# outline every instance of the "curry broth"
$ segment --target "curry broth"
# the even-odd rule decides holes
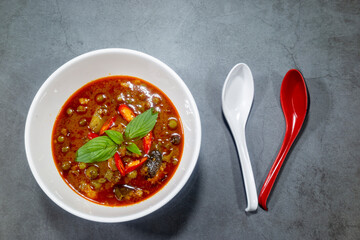
[[[136,203],[148,198],[160,190],[171,178],[175,172],[181,158],[184,144],[183,128],[178,112],[168,97],[159,89],[153,85],[141,79],[128,76],[109,76],[88,83],[73,94],[65,103],[55,121],[52,136],[52,149],[54,161],[59,172],[64,180],[76,193],[93,202],[108,206],[122,206]],[[152,131],[153,135],[149,154],[156,153],[161,153],[161,162],[156,173],[149,176],[147,167],[149,160],[144,164],[123,177],[113,163],[113,159],[106,161],[94,163],[80,163],[75,161],[77,150],[89,141],[88,134],[93,131],[89,126],[96,112],[101,112],[102,118],[107,119],[116,117],[115,123],[111,130],[123,132],[128,123],[120,114],[118,108],[122,104],[126,104],[137,116],[152,107],[158,114],[157,121]],[[141,157],[123,149],[119,149],[125,166]],[[144,147],[141,139],[134,142],[143,153]],[[94,168],[97,175],[94,179],[88,175]]]

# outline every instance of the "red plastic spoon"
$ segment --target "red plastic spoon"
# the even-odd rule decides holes
[[[307,113],[308,105],[308,96],[305,82],[300,72],[295,69],[290,69],[284,77],[281,87],[280,94],[280,99],[286,123],[286,129],[283,143],[266,179],[259,195],[259,204],[263,209],[267,210],[266,203],[271,190],[282,165],[290,148],[298,134],[302,126]]]

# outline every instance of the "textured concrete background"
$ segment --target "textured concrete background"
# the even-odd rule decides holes
[[[235,1],[177,1],[47,1],[1,0],[0,5],[0,157],[0,239],[234,239],[360,239],[360,136],[359,132],[360,112],[360,1],[269,1],[263,0]],[[90,222],[71,215],[54,204],[38,186],[27,164],[24,147],[24,129],[27,112],[36,92],[50,74],[68,60],[85,52],[108,47],[129,48],[145,52],[165,62],[181,76],[193,94],[198,105],[204,131],[201,151],[198,164],[189,182],[176,198],[164,207],[149,216],[128,223],[106,224]],[[255,214],[245,214],[246,200],[235,146],[221,111],[221,89],[228,71],[238,62],[246,62],[253,72],[255,84],[255,98],[247,128],[248,145],[257,185],[259,191],[281,144],[285,125],[279,100],[281,80],[289,68],[297,68],[303,73],[310,93],[311,103],[308,119],[300,137],[287,159],[268,204],[270,212],[259,209]]]

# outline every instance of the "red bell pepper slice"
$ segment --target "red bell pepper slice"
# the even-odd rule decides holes
[[[151,130],[144,138],[143,136],[143,146],[145,154],[148,154],[150,150],[152,142],[153,135]]]
[[[129,122],[136,116],[132,109],[130,109],[127,105],[123,104],[121,104],[118,109],[122,117],[128,122]]]
[[[98,134],[91,132],[89,132],[88,135],[88,139],[92,140],[93,139],[99,136]]]
[[[109,129],[115,125],[116,117],[111,117],[111,118],[107,120],[101,128],[99,134],[100,135],[104,134],[105,131]]]
[[[124,176],[126,175],[125,168],[123,163],[120,157],[119,153],[116,152],[114,156],[115,164],[121,175]]]
[[[139,160],[137,160],[130,162],[127,166],[126,164],[125,170],[125,174],[126,174],[134,170],[143,165],[143,164],[147,159],[147,157],[144,157]]]

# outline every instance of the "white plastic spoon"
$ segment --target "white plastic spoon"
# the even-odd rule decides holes
[[[235,140],[239,156],[247,199],[247,208],[244,210],[247,212],[256,210],[258,205],[258,201],[256,187],[250,160],[246,143],[245,128],[249,113],[253,102],[254,94],[254,84],[252,74],[248,66],[244,63],[236,64],[229,73],[225,81],[222,92],[222,108]]]

